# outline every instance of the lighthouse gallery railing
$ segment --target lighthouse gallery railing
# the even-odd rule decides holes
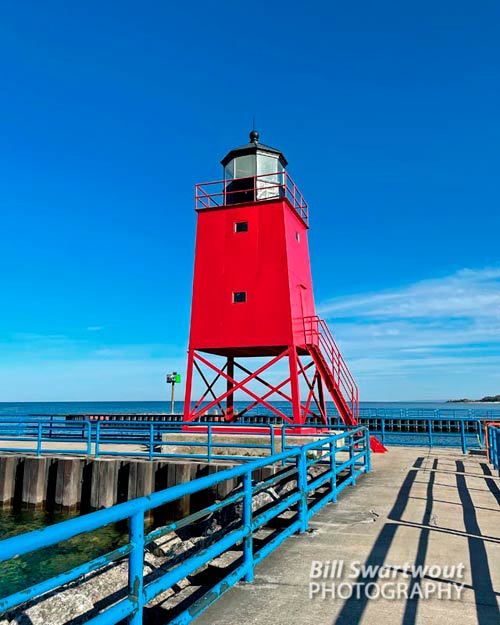
[[[280,198],[286,198],[290,203],[295,211],[304,222],[308,224],[308,204],[288,173],[285,171],[244,178],[239,178],[201,183],[195,185],[195,209],[199,210],[222,207],[228,204],[227,199],[231,195],[231,205],[248,202],[248,194],[253,195],[252,201],[267,201]],[[228,186],[238,180],[251,181],[253,178],[253,184],[247,185],[242,189],[229,191]],[[237,201],[240,194],[242,201]]]

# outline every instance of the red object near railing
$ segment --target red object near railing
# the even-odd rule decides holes
[[[195,209],[200,210],[230,206],[246,203],[252,203],[258,201],[268,201],[274,199],[287,199],[295,211],[304,222],[308,225],[308,207],[307,203],[292,179],[286,171],[241,178],[238,178],[195,184]]]
[[[359,405],[358,388],[350,371],[340,351],[328,326],[324,320],[315,315],[304,317],[304,331],[305,343],[312,355],[326,370],[327,376],[326,383],[342,419],[347,423],[354,424],[358,423]],[[331,385],[327,383],[329,377]]]

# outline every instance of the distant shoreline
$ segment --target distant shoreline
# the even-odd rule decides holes
[[[495,396],[486,396],[481,399],[468,399],[468,398],[448,400],[446,403],[477,403],[496,404],[500,404],[500,394]]]

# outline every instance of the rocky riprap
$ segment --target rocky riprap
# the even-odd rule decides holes
[[[62,625],[69,623],[81,625],[127,595],[128,581],[128,563],[126,557],[64,586],[59,590],[47,593],[11,612],[3,615],[0,625]],[[144,584],[159,577],[192,554],[214,543],[229,530],[239,526],[241,522],[242,502],[237,502],[229,505],[184,528],[170,532],[147,545],[144,560]],[[235,546],[155,598],[144,610],[144,624],[167,622],[229,573],[242,557],[241,547]],[[296,480],[288,468],[284,473],[284,480],[255,494],[252,501],[253,512],[261,512],[271,505],[285,493],[296,489]],[[254,542],[258,546],[270,540],[279,527],[289,523],[296,513],[288,510],[254,534]],[[314,466],[309,469],[311,477],[317,476],[324,469]],[[241,487],[237,487],[226,496],[231,496]]]

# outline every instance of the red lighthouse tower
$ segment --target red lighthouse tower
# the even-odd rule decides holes
[[[307,234],[308,228],[308,205],[286,171],[287,161],[280,151],[260,143],[258,133],[252,130],[249,143],[229,152],[221,162],[224,168],[224,180],[195,185],[197,225],[191,321],[189,342],[184,421],[195,421],[214,410],[230,422],[249,413],[280,416],[286,422],[302,424],[312,420],[330,423],[325,401],[327,392],[345,424],[356,424],[358,415],[358,393],[356,385],[326,324],[315,312]],[[197,375],[203,390],[193,399],[193,380]],[[246,400],[244,408],[235,413],[234,396]]]

